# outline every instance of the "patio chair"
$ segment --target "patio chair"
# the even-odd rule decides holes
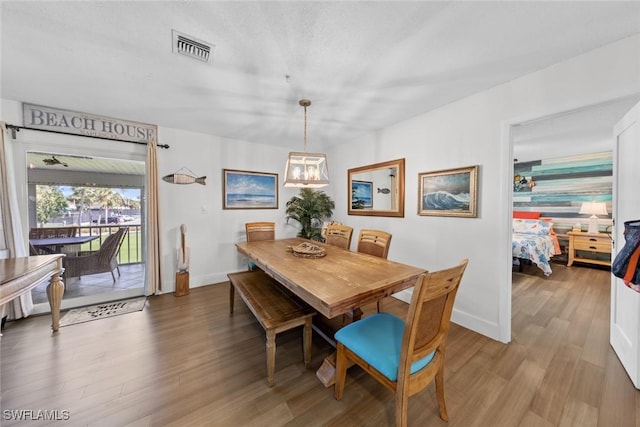
[[[65,279],[72,277],[79,277],[86,275],[101,273],[110,272],[115,283],[116,279],[113,270],[116,269],[120,278],[120,272],[117,261],[117,255],[128,230],[128,227],[120,227],[117,232],[108,236],[97,251],[87,252],[79,252],[77,256],[68,256],[63,258],[64,273]]]

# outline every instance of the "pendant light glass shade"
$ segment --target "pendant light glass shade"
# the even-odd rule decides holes
[[[311,101],[304,99],[299,101],[299,104],[304,107],[304,152],[290,152],[288,158],[285,173],[284,187],[297,187],[320,188],[329,185],[328,169],[326,155],[319,153],[310,153],[306,152],[307,146],[307,107],[311,105]]]
[[[290,152],[286,166],[284,187],[299,187],[320,188],[328,185],[329,181],[326,155],[319,153],[295,152]]]

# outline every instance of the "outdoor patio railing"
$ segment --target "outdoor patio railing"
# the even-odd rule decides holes
[[[124,224],[118,225],[105,225],[79,226],[79,235],[97,235],[101,237],[81,245],[81,251],[94,251],[98,249],[107,236],[116,232],[119,227],[127,227],[128,231],[118,253],[118,263],[122,265],[125,264],[134,264],[142,262],[142,236],[140,224],[130,225]]]

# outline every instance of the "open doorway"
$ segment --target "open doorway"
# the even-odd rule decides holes
[[[543,158],[584,156],[613,150],[613,125],[640,99],[640,95],[635,95],[525,120],[514,121],[505,125],[505,152],[510,153],[507,166],[510,173],[506,174],[509,178],[508,194],[509,215],[504,224],[508,227],[509,244],[512,248],[513,211],[523,209],[517,203],[512,179],[515,179],[514,159],[520,162],[528,162]],[[588,215],[580,214],[580,203],[570,207],[553,206],[553,202],[547,201],[542,210],[553,213],[561,230],[560,237],[565,249],[568,241],[567,234],[578,223],[587,230]],[[511,261],[506,276],[507,288],[503,294],[509,297],[502,300],[504,305],[501,311],[505,319],[512,319],[512,288],[514,269]],[[500,336],[506,342],[510,341],[511,327],[510,323],[501,327]],[[604,232],[611,225],[611,214],[600,219],[599,224]],[[560,263],[564,274],[571,274],[571,272],[561,254]],[[542,272],[538,273],[538,268],[534,264],[531,271],[542,276]],[[535,183],[536,178],[529,176],[528,181],[532,178]],[[554,174],[552,170],[543,173]],[[579,268],[593,268],[590,266],[583,266]],[[553,273],[549,279],[555,279]]]
[[[91,258],[80,258],[107,251],[103,245],[111,235],[123,229],[122,238],[111,256],[109,268],[73,271],[67,268],[64,279],[66,285],[61,308],[65,309],[143,295],[145,282],[144,271],[144,204],[145,162],[137,161],[54,152],[28,151],[26,155],[27,165],[28,212],[29,236],[32,251],[65,253],[67,257],[73,257],[82,265]],[[45,287],[33,290],[34,313],[49,311]],[[78,243],[48,245],[42,236],[57,236],[56,232],[77,237]]]

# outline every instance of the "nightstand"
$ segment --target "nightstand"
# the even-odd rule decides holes
[[[609,235],[604,233],[596,233],[576,232],[572,231],[567,233],[569,237],[569,243],[568,262],[567,266],[571,266],[574,261],[607,266],[611,266],[612,241]],[[609,259],[601,259],[580,257],[576,255],[577,251],[590,252],[594,254],[609,254]]]

